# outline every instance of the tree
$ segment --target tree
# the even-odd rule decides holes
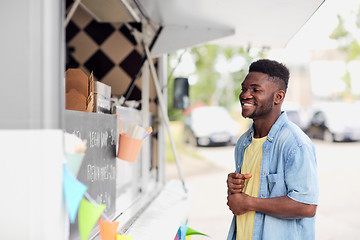
[[[337,40],[339,45],[339,49],[346,54],[346,72],[342,79],[346,87],[341,96],[346,97],[354,98],[352,91],[352,81],[348,66],[351,61],[360,60],[360,47],[359,40],[358,36],[360,35],[360,5],[355,15],[355,23],[356,29],[351,32],[347,30],[343,17],[341,15],[337,15],[338,20],[338,24],[331,34],[330,38]]]
[[[264,57],[267,49],[265,48],[238,47],[234,47],[205,44],[197,47],[191,48],[189,51],[195,65],[195,71],[188,74],[191,75],[196,76],[196,83],[192,84],[190,88],[190,100],[191,106],[200,102],[206,105],[220,105],[225,107],[230,110],[233,105],[238,101],[238,96],[241,90],[241,84],[248,70],[249,64],[255,59]],[[174,66],[169,66],[172,64],[168,64],[169,68],[168,89],[168,101],[169,103],[168,110],[170,118],[176,118],[182,112],[177,110],[172,109],[172,96],[174,77],[172,74]],[[169,62],[175,58],[181,59],[181,54],[177,53],[169,55]]]

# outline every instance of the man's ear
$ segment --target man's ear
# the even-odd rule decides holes
[[[285,92],[284,90],[280,90],[276,92],[274,96],[274,104],[277,105],[282,104],[283,100],[284,101],[285,96]]]

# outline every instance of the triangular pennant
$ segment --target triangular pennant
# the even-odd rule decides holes
[[[70,221],[72,223],[74,223],[76,218],[76,214],[77,214],[80,203],[87,189],[87,186],[86,186],[77,180],[68,170],[65,164],[64,163],[63,170],[63,187],[65,200],[69,215]]]
[[[99,220],[100,236],[102,240],[113,240],[116,238],[118,225],[119,225],[119,222],[114,222],[104,221],[100,219]]]
[[[117,235],[116,238],[116,240],[132,240],[133,239],[132,236],[124,235]]]
[[[70,172],[76,177],[77,175],[83,160],[85,153],[65,153],[65,157],[67,161],[67,167]]]
[[[174,239],[175,240],[181,240],[179,238],[179,234],[178,231]]]
[[[197,231],[189,227],[188,228],[186,234],[186,236],[193,235],[201,235],[209,237],[209,236],[203,233]]]
[[[79,208],[78,216],[79,228],[80,235],[82,240],[87,240],[90,234],[90,233],[106,207],[106,205],[102,204],[97,204],[96,206],[92,203],[88,201],[83,198],[81,201]]]
[[[181,228],[180,226],[181,231],[180,240],[185,240],[186,236],[185,238],[188,228],[189,227],[185,224],[181,224]]]

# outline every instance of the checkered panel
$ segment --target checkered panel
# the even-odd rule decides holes
[[[100,23],[93,19],[80,5],[70,21],[66,29],[67,57],[66,68],[80,68],[89,75],[92,70],[94,74],[95,79],[111,86],[113,95],[123,95],[131,82],[141,68],[143,56],[139,46],[129,30],[125,25],[112,23]],[[140,82],[138,78],[133,92],[129,99],[137,100],[141,99]],[[141,25],[138,24],[134,26],[140,29]],[[71,4],[67,2],[67,7],[71,7]]]
[[[85,27],[84,31],[100,46],[115,30],[115,29],[111,24],[107,23],[98,23],[97,21],[93,20]]]
[[[67,27],[66,32],[66,42],[68,42],[72,39],[78,34],[80,30],[78,26],[77,28],[77,24],[76,26],[72,21],[70,21]]]
[[[125,70],[128,75],[132,78],[135,78],[141,67],[143,60],[142,62],[143,57],[139,54],[137,50],[134,50],[118,65]]]

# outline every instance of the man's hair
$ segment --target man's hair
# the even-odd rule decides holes
[[[265,59],[261,59],[257,61],[252,63],[249,68],[249,72],[260,72],[266,74],[268,74],[271,79],[269,80],[274,80],[274,82],[276,82],[280,84],[284,87],[284,91],[286,92],[288,86],[288,82],[290,74],[288,68],[283,64],[273,60]]]

